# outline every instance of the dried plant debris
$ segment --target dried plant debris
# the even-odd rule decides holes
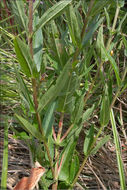
[[[7,185],[8,189],[12,189],[13,185],[15,185],[15,184],[18,180],[20,178],[23,176],[28,176],[29,174],[29,169],[31,168],[30,164],[29,151],[27,147],[22,140],[20,140],[14,139],[11,131],[9,131],[8,140],[8,154],[8,180]],[[2,128],[0,131],[0,166],[2,166],[2,161],[3,145],[3,141],[4,131]],[[1,167],[0,169],[0,177],[1,175]]]
[[[101,148],[97,154],[89,159],[82,172],[76,185],[74,189],[79,190],[84,188],[92,190],[99,189],[108,189],[115,190],[120,189],[120,185],[119,176],[117,165],[115,150],[114,144],[112,142],[108,142],[105,147]],[[8,144],[9,152],[8,173],[8,179],[7,184],[8,190],[12,190],[17,183],[23,178],[25,177],[29,177],[30,175],[31,166],[30,161],[29,151],[27,147],[22,140],[13,139],[13,135],[10,131],[9,138],[9,146]],[[127,148],[126,142],[122,141],[122,152],[122,156],[124,164],[126,179],[127,179]],[[3,136],[4,132],[2,128],[0,131],[0,168],[2,164],[3,142]]]

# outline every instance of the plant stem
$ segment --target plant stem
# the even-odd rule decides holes
[[[38,97],[37,92],[37,88],[36,79],[34,78],[32,78],[32,82],[33,94],[33,99],[35,107],[35,111],[38,123],[39,129],[41,133],[43,141],[47,154],[49,160],[52,173],[54,179],[55,175],[54,172],[52,159],[50,155],[50,153],[45,137],[41,122],[41,119],[39,114],[37,110],[38,106],[37,95]],[[29,0],[29,34],[28,39],[30,51],[32,59],[33,59],[33,48],[32,41],[33,25],[32,27],[33,23],[33,0]]]
[[[73,127],[75,125],[72,124],[67,130],[64,134],[60,140],[61,143],[67,136]]]
[[[59,142],[61,137],[62,130],[63,126],[63,123],[64,113],[61,113],[61,115],[59,123],[59,128],[57,136],[57,142]]]
[[[57,190],[58,182],[58,176],[59,162],[59,146],[60,145],[56,144],[55,149],[55,164],[56,162],[55,167],[55,180],[56,182],[52,185],[52,189],[55,190]],[[59,124],[59,127],[57,136],[56,140],[59,144],[60,140],[62,131],[63,123],[64,113],[61,113]]]

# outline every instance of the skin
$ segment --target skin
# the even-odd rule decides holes
[[[31,173],[29,177],[23,177],[19,182],[14,188],[13,190],[33,190],[35,186],[36,186],[40,179],[43,175],[45,172],[45,168],[41,167],[37,167],[39,168],[33,168],[31,169]]]

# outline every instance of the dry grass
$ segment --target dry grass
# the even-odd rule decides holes
[[[115,149],[114,145],[110,140],[105,146],[100,149],[96,156],[90,157],[79,178],[79,182],[85,189],[85,187],[91,190],[94,189],[98,189],[96,190],[102,189],[104,190],[109,189],[113,190],[120,189],[120,184],[118,171],[116,159]],[[25,176],[28,176],[31,168],[29,153],[29,151],[27,147],[24,143],[23,141],[14,139],[11,131],[10,130],[9,139],[9,147],[8,145],[9,151],[8,173],[8,181],[7,186],[9,190],[12,190],[14,185],[18,182],[19,179]],[[127,145],[124,140],[125,139],[121,139],[122,156],[124,164],[125,172],[126,178],[127,176]],[[2,158],[3,135],[3,129],[1,129],[0,132],[0,137],[1,141],[0,146],[0,158]],[[76,189],[82,189],[79,184],[76,184],[75,190]],[[0,162],[0,166],[2,162],[2,160],[1,159]]]

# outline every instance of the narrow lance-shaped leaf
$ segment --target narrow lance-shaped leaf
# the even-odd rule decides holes
[[[43,40],[42,29],[41,28],[37,30],[33,37],[33,41],[34,57],[34,62],[36,65],[38,73],[40,70],[42,59],[42,54]],[[34,14],[33,27],[36,27],[37,23],[38,25],[39,20],[39,16],[37,11],[36,10]]]
[[[71,62],[68,62],[64,67],[56,82],[56,85],[55,86],[51,86],[49,89],[42,97],[39,101],[38,111],[40,112],[47,104],[56,99],[60,92],[63,88],[66,83],[66,81],[67,81],[69,77],[69,73],[71,66]]]
[[[61,1],[57,3],[50,8],[44,13],[40,19],[40,20],[34,31],[34,33],[40,28],[41,28],[51,20],[57,17],[66,7],[70,4],[72,0],[69,0],[65,1]]]
[[[82,129],[83,125],[81,124],[80,126],[76,126],[73,133],[73,129],[71,132],[67,138],[68,138],[67,141],[68,143],[67,144],[64,148],[63,152],[62,153],[63,157],[62,164],[59,176],[59,179],[63,181],[67,180],[69,178],[70,164],[70,163],[72,160],[73,153],[77,142],[77,140]]]
[[[57,101],[54,101],[53,103],[52,101],[48,108],[45,114],[45,116],[42,123],[43,130],[46,137],[47,138],[51,135],[53,123],[54,121],[54,113],[57,103]]]
[[[74,108],[75,99],[74,94],[76,90],[79,86],[79,78],[76,74],[75,72],[71,72],[69,76],[69,79],[67,80],[65,85],[61,91],[61,92],[58,99],[59,102],[58,107],[58,111],[63,112],[69,113],[71,114],[73,112]]]
[[[94,138],[94,125],[92,125],[89,130],[88,133],[87,133],[85,138],[83,151],[85,156],[87,155],[92,145]]]
[[[99,149],[107,142],[109,141],[110,137],[110,135],[108,135],[106,136],[99,141],[95,147],[95,148],[92,149],[91,154],[96,154]]]
[[[30,77],[31,75],[31,70],[28,65],[26,60],[20,48],[16,38],[14,40],[14,45],[17,58],[20,64],[21,68],[26,75],[26,76]]]
[[[88,121],[88,120],[93,112],[95,107],[95,105],[91,106],[93,107],[87,109],[84,113],[82,117],[82,122]]]
[[[105,61],[105,54],[103,52],[102,46],[104,46],[103,32],[103,25],[101,25],[101,27],[99,29],[97,38],[96,47],[99,55],[102,61]]]
[[[71,161],[74,149],[76,145],[76,142],[74,141],[70,141],[66,147],[64,152],[63,153],[63,157],[62,164],[59,176],[59,179],[62,181],[66,181],[69,177],[69,169],[70,163],[69,162]]]
[[[34,106],[32,100],[30,96],[30,93],[22,77],[18,71],[15,65],[14,66],[14,67],[16,75],[18,81],[18,85],[20,88],[21,92],[26,100],[28,104],[29,108],[30,106],[30,111],[33,112],[34,112]]]
[[[127,56],[127,41],[125,37],[123,35],[122,38],[125,48],[124,53],[125,56]]]
[[[108,29],[110,29],[110,19],[109,14],[106,8],[104,8],[106,18],[107,24]]]
[[[29,73],[29,75],[33,77],[37,77],[39,73],[38,74],[36,66],[32,59],[29,49],[28,45],[23,42],[20,38],[16,37],[14,41],[14,43],[15,41],[17,45],[17,49],[14,50],[17,50],[16,54],[19,62],[22,68],[22,69],[27,76]],[[21,62],[20,58],[22,59],[22,57],[24,62],[22,64],[22,61]],[[27,71],[25,70],[26,68],[27,70]],[[28,71],[28,74],[27,73]]]
[[[101,23],[103,22],[104,18],[103,17],[98,20],[97,21],[97,16],[90,24],[88,27],[87,31],[84,36],[82,43],[82,49],[84,46],[85,48],[87,44],[92,37],[94,33]]]
[[[116,76],[118,86],[122,85],[121,84],[121,80],[119,74],[119,70],[115,61],[113,58],[108,52],[104,46],[102,46],[103,49],[106,57],[107,57],[112,66]]]
[[[110,117],[110,105],[109,101],[108,88],[107,83],[105,86],[105,92],[102,99],[102,102],[100,114],[100,120],[101,126],[106,126],[108,124]]]
[[[61,58],[62,48],[62,44],[60,44],[60,41],[58,37],[55,36],[58,36],[59,31],[58,30],[56,25],[54,21],[52,21],[51,24],[52,33],[53,37],[53,43],[52,41],[53,45],[52,43],[53,49],[55,52],[55,59],[57,59],[57,61],[58,61],[61,68],[63,68],[63,66]]]
[[[80,36],[80,32],[81,34],[78,22],[74,9],[72,5],[71,5],[67,8],[66,13],[67,23],[69,27],[70,34],[74,45],[78,45],[79,47],[81,39]]]
[[[79,161],[78,155],[74,155],[71,162],[70,171],[69,182],[72,183],[74,179],[74,178],[76,175],[79,169],[80,164]]]
[[[22,117],[16,114],[15,115],[18,120],[22,125],[23,129],[29,133],[34,137],[35,137],[39,140],[42,141],[42,137],[41,134],[38,129],[33,126],[32,124]]]
[[[10,4],[12,7],[13,12],[16,19],[15,19],[20,26],[21,27],[22,25],[27,32],[27,25],[28,21],[27,17],[25,13],[24,3],[23,0],[19,0],[21,1],[11,1],[11,4]]]
[[[78,123],[80,119],[82,116],[82,114],[84,106],[84,95],[82,95],[79,99],[76,104],[75,109],[72,116],[72,122],[74,123]]]

